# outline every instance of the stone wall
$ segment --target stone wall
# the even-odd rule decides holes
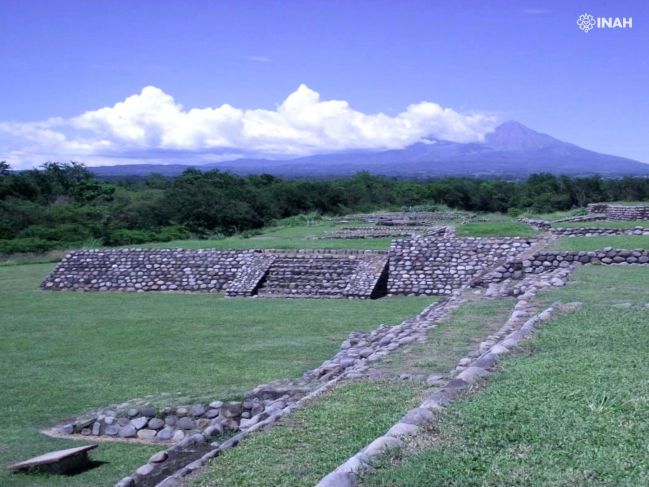
[[[569,222],[578,222],[599,221],[606,220],[606,216],[603,212],[602,214],[596,213],[592,213],[594,214],[580,215],[562,218],[561,219],[553,220],[553,224]]]
[[[609,205],[606,203],[592,203],[587,205],[587,208],[588,214],[605,214],[607,209]]]
[[[362,221],[379,225],[392,226],[415,226],[419,225],[423,226],[436,225],[440,222],[457,221],[467,221],[474,218],[475,214],[468,212],[457,210],[458,211],[440,212],[428,212],[424,211],[420,212],[380,212],[365,214],[354,214],[334,219],[339,222]]]
[[[527,224],[531,226],[535,229],[539,231],[548,231],[551,227],[551,222],[544,220],[524,218],[519,218],[519,222]]]
[[[600,251],[596,253],[552,252],[538,253],[527,260],[522,255],[539,239],[519,238],[485,238],[420,237],[394,241],[389,252],[357,250],[310,249],[298,250],[242,250],[128,249],[75,251],[66,256],[42,284],[43,289],[85,291],[167,291],[224,292],[230,296],[349,298],[375,298],[385,295],[445,295],[477,281],[490,282],[556,268],[573,262],[589,262],[599,259],[602,263],[635,262],[645,263],[647,251]],[[610,235],[611,229],[564,229],[576,235]],[[622,230],[631,234],[649,234],[649,229]],[[498,270],[481,277],[498,266]],[[600,252],[614,252],[608,256]]]
[[[387,295],[388,263],[388,258],[387,253],[377,253],[364,256],[364,258],[358,260],[355,271],[350,278],[343,292],[343,296],[357,298],[377,298]]]
[[[252,411],[260,408],[264,402],[259,401],[251,402],[245,407],[242,401],[199,403],[190,404],[174,407],[159,408],[139,401],[132,401],[132,404],[126,403],[109,407],[85,414],[69,422],[57,426],[53,429],[60,433],[95,437],[100,436],[125,439],[136,438],[147,441],[166,442],[178,442],[197,432],[205,432],[209,436],[223,434],[224,430],[238,431],[241,420],[250,417]]]
[[[448,294],[468,284],[474,279],[507,258],[517,256],[530,247],[536,239],[512,238],[416,238],[394,241],[390,249],[388,293],[392,295],[431,295]]]
[[[594,204],[589,204],[587,207],[589,215],[604,215],[606,220],[649,220],[649,205],[640,205],[634,206],[616,205],[601,203]]]
[[[604,236],[623,235],[649,235],[649,228],[638,226],[629,229],[615,228],[589,227],[552,227],[553,223],[548,221],[522,218],[518,221],[528,224],[537,230],[547,232],[562,237]],[[574,218],[569,221],[593,221],[602,220],[607,217],[594,216],[596,217],[579,217],[578,220]]]
[[[553,235],[564,237],[579,237],[602,236],[627,235],[649,235],[649,228],[638,226],[630,229],[612,228],[582,227],[578,228],[551,228],[550,231]]]
[[[419,236],[442,236],[453,227],[441,226],[428,226],[424,227],[410,226],[372,226],[370,227],[344,227],[332,232],[327,232],[316,238],[320,240],[333,239],[363,239],[386,238],[399,238]]]
[[[78,250],[67,254],[55,269],[42,283],[41,287],[48,290],[97,291],[170,291],[221,292],[236,276],[239,270],[250,261],[254,251],[215,250],[207,249],[196,250],[182,249],[103,249],[99,250]]]
[[[528,274],[537,274],[552,271],[559,268],[564,268],[577,264],[649,264],[649,250],[644,249],[632,250],[606,248],[598,251],[544,251],[535,253],[527,259],[511,259],[499,266],[494,270],[483,276],[476,284],[484,284],[498,282],[508,279],[519,279]]]
[[[268,253],[259,252],[255,252],[246,264],[239,269],[236,275],[228,285],[226,291],[226,295],[230,297],[241,297],[252,296],[257,294],[259,287],[262,285],[271,266],[275,261],[276,255]]]
[[[375,298],[385,294],[387,252],[358,250],[305,249],[301,250],[241,250],[135,249],[76,250],[67,255],[41,285],[42,289],[82,291],[126,291],[135,292],[158,291],[224,292],[229,296],[308,297],[359,298]]]

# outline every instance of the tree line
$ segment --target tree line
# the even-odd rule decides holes
[[[543,213],[582,207],[591,202],[627,200],[649,200],[649,178],[604,179],[598,176],[575,178],[536,173],[524,181],[459,177],[425,180],[406,180],[372,175],[364,171],[351,177],[331,180],[287,180],[268,175],[238,176],[227,172],[188,170],[174,179],[158,175],[112,181],[99,180],[82,164],[49,162],[37,169],[13,172],[5,162],[0,162],[0,253],[35,252],[81,245],[120,245],[188,238],[213,238],[262,227],[284,218],[310,212],[331,215],[409,207],[434,209],[440,205],[456,209],[480,212],[500,212],[516,216],[522,212]]]

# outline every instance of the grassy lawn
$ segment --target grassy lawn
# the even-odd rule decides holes
[[[596,250],[608,247],[627,249],[649,249],[649,236],[594,236],[592,237],[565,237],[557,239],[553,244],[552,248],[555,250],[570,251],[585,251]]]
[[[39,264],[0,267],[0,331],[0,383],[2,394],[0,405],[0,463],[7,464],[50,450],[76,446],[76,442],[44,437],[38,431],[89,409],[140,397],[169,393],[198,398],[221,398],[234,397],[257,384],[278,378],[297,376],[332,355],[349,331],[375,328],[380,323],[395,323],[415,314],[431,302],[431,298],[390,298],[378,300],[297,300],[229,299],[217,295],[150,293],[61,293],[39,291],[38,284],[53,265]],[[108,486],[145,461],[156,448],[119,444],[104,444],[91,455],[106,464],[75,477],[56,477],[11,475],[0,469],[0,486]]]
[[[530,226],[526,224],[512,220],[513,221],[502,221],[466,223],[456,226],[456,235],[459,237],[490,237],[494,236],[509,237],[519,236],[524,237],[532,237],[540,234]]]
[[[391,238],[369,239],[337,239],[317,240],[308,238],[330,232],[351,224],[337,225],[332,222],[318,222],[311,225],[270,227],[262,231],[261,235],[255,235],[248,238],[239,235],[216,240],[184,240],[136,245],[141,247],[169,248],[173,247],[190,248],[241,249],[259,248],[278,249],[315,248],[387,250],[391,242]],[[353,226],[364,226],[354,222]]]
[[[589,222],[586,221],[582,222],[561,222],[554,224],[555,227],[566,228],[603,228],[626,229],[632,229],[638,226],[643,227],[649,227],[649,221],[593,221]]]
[[[428,446],[363,479],[362,485],[375,487],[482,486],[631,486],[649,485],[649,364],[646,359],[649,348],[649,331],[646,306],[649,301],[649,267],[607,267],[589,266],[576,270],[573,285],[541,295],[545,301],[582,302],[582,306],[574,312],[560,316],[545,325],[537,337],[524,345],[524,353],[505,358],[502,371],[493,377],[487,387],[479,393],[457,402],[443,415],[436,429],[429,431]]]
[[[423,386],[413,381],[385,381],[377,382],[362,381],[344,384],[286,421],[280,428],[254,435],[239,447],[214,460],[207,475],[191,485],[205,487],[251,487],[261,485],[293,487],[311,487],[322,477],[385,431],[409,408],[414,406]],[[402,372],[415,373],[447,373],[467,351],[505,321],[514,300],[507,299],[500,301],[473,301],[456,310],[451,317],[429,332],[427,343],[414,345],[402,353],[396,352],[376,365],[371,372],[383,372],[385,378]]]
[[[313,487],[321,478],[384,432],[409,409],[415,406],[421,386],[411,382],[389,381],[374,382],[368,381],[356,381],[342,384],[306,408],[295,412],[271,431],[254,434],[237,448],[226,452],[212,462],[209,474],[195,481],[194,486],[245,487],[269,486],[278,487]]]
[[[417,342],[401,350],[397,350],[374,364],[371,368],[384,372],[418,374],[444,374],[454,367],[460,359],[473,349],[487,336],[500,328],[507,319],[515,300],[509,298],[496,300],[478,300],[467,303],[454,311],[450,317],[428,332],[427,341],[422,343]]]

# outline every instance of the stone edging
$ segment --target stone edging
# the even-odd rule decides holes
[[[394,326],[381,325],[370,332],[352,332],[341,345],[340,350],[334,357],[324,362],[317,368],[307,372],[296,383],[300,385],[321,383],[321,385],[301,398],[286,402],[285,406],[263,417],[259,416],[257,421],[242,420],[241,431],[223,443],[209,443],[209,435],[199,432],[193,434],[165,450],[153,456],[149,462],[141,466],[131,475],[120,480],[114,487],[134,487],[143,483],[165,487],[175,485],[183,477],[195,471],[224,450],[235,446],[252,432],[271,425],[281,417],[307,404],[336,385],[341,380],[362,376],[367,367],[367,363],[375,361],[396,349],[417,340],[421,341],[425,339],[426,331],[433,326],[461,304],[460,293],[429,305],[415,317]],[[187,455],[187,450],[193,448],[198,449],[197,454],[156,485],[147,480],[158,475],[166,462],[173,462],[180,457]],[[269,385],[262,385],[252,390],[249,394],[254,394],[260,389]]]
[[[434,412],[443,409],[457,396],[482,378],[490,374],[500,355],[508,353],[522,341],[530,336],[536,329],[539,323],[552,317],[557,307],[557,303],[528,319],[520,326],[521,318],[525,316],[529,307],[529,300],[534,297],[535,292],[529,292],[518,297],[518,302],[508,320],[498,332],[480,345],[480,355],[472,362],[467,358],[462,359],[456,369],[460,372],[440,390],[432,393],[417,407],[412,409],[387,431],[385,435],[378,437],[329,474],[322,478],[316,487],[352,487],[356,485],[356,474],[369,468],[377,458],[392,449],[400,449],[403,445],[402,437],[418,434],[421,425],[434,420]]]
[[[590,237],[595,236],[638,235],[649,235],[649,228],[639,226],[632,228],[610,228],[588,227],[577,227],[573,228],[569,227],[553,227],[549,229],[550,233],[562,237]]]
[[[114,487],[135,487],[143,479],[155,473],[157,468],[164,462],[174,461],[174,457],[184,455],[184,450],[194,445],[205,445],[206,450],[202,455],[177,469],[167,476],[161,482],[155,483],[156,487],[170,487],[179,485],[181,479],[203,467],[211,460],[227,449],[235,447],[244,439],[253,432],[273,424],[283,416],[290,413],[294,410],[304,406],[336,385],[344,377],[338,376],[302,398],[297,402],[288,406],[246,430],[242,431],[221,444],[215,443],[209,443],[209,437],[200,433],[194,435],[171,447],[152,456],[148,462],[137,469],[135,473],[120,480]]]
[[[499,282],[510,278],[519,279],[529,274],[540,274],[560,268],[566,268],[576,265],[594,264],[603,265],[619,264],[624,265],[636,264],[649,265],[649,249],[616,249],[607,247],[602,249],[591,251],[539,251],[524,259],[511,259],[482,276],[471,285],[483,285],[488,283]]]
[[[320,236],[311,238],[315,240],[346,239],[365,239],[388,238],[407,238],[419,236],[441,236],[453,234],[454,230],[453,227],[445,226],[373,226],[371,227],[344,227],[335,231],[327,232]]]

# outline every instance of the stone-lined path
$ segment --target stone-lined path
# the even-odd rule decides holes
[[[563,285],[571,269],[562,268],[551,272],[550,275],[528,277],[528,290],[524,294],[520,294],[509,318],[499,330],[482,342],[476,350],[460,360],[454,371],[453,377],[440,387],[434,389],[419,406],[409,411],[382,436],[378,437],[321,480],[315,487],[352,487],[356,485],[357,474],[371,467],[379,458],[390,450],[401,449],[404,445],[404,438],[408,436],[416,436],[424,424],[434,421],[436,412],[444,408],[458,395],[470,389],[471,385],[492,373],[500,355],[505,354],[516,348],[521,341],[533,334],[540,323],[550,319],[557,310],[558,304],[553,305],[540,313],[532,315],[534,307],[532,303],[537,292],[544,287]],[[510,296],[515,289],[503,283],[497,290],[492,287],[492,296],[497,297]]]

